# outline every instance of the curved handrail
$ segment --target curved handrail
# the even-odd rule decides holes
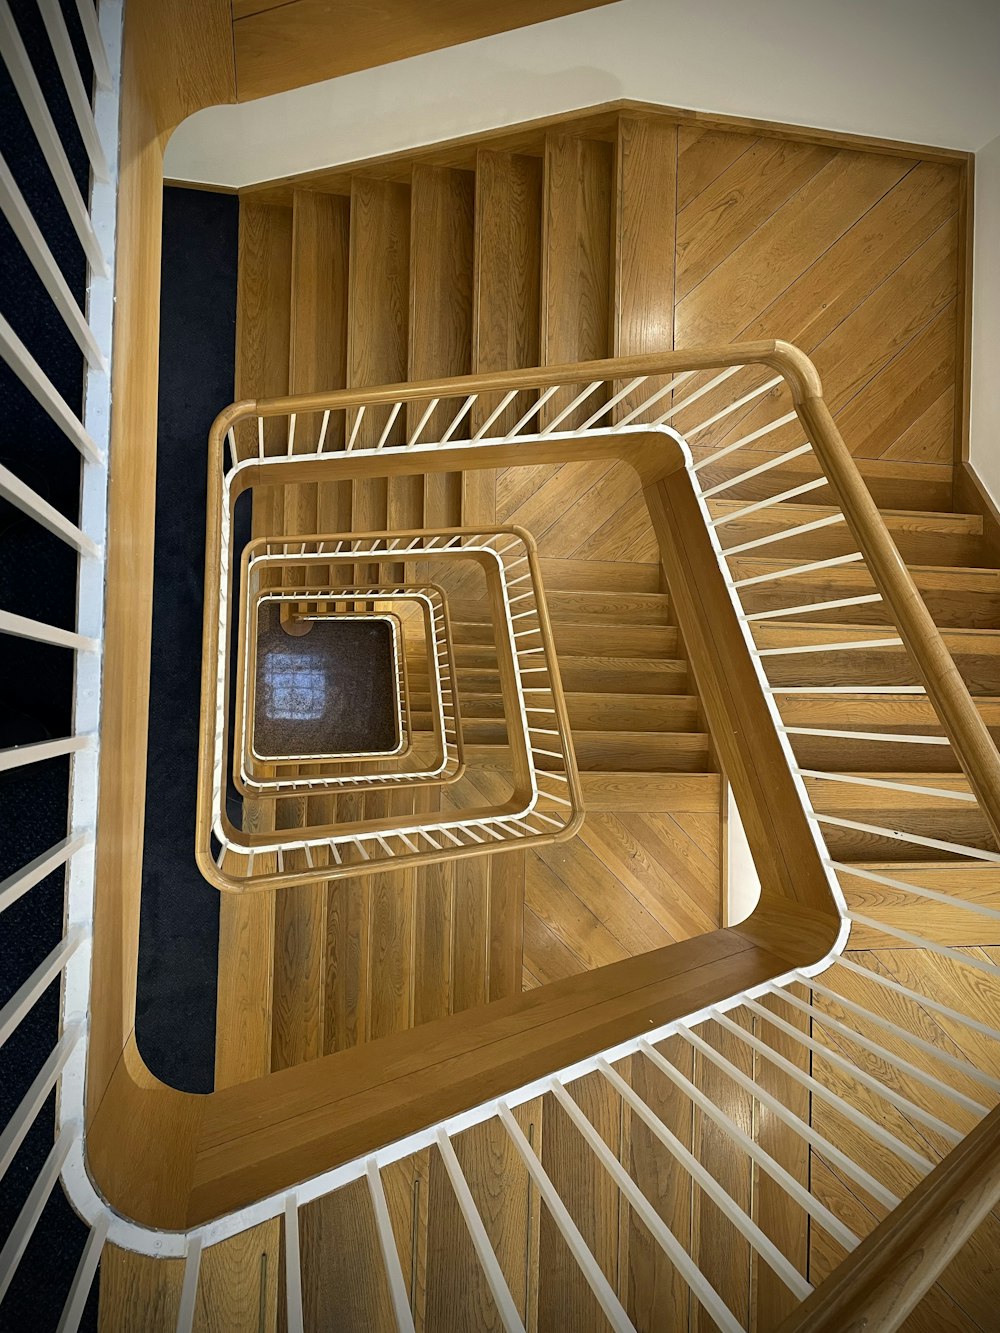
[[[351,389],[240,402],[226,409],[214,422],[210,436],[210,477],[219,475],[228,431],[249,417],[265,418],[437,399],[461,398],[522,389],[540,389],[598,380],[612,381],[755,364],[776,369],[789,389],[796,412],[878,588],[891,612],[963,768],[995,835],[1000,839],[1000,755],[906,566],[824,400],[819,374],[808,356],[789,342],[777,340],[742,343],[513,371],[428,380],[367,389]]]
[[[723,520],[710,517],[711,493],[721,487],[701,488],[698,470],[715,456],[694,463],[682,436],[661,427],[662,420],[705,395],[729,375],[747,366],[775,370],[790,394],[796,416],[805,427],[825,479],[792,489],[793,494],[829,483],[879,591],[925,683],[927,697],[940,718],[975,795],[994,830],[998,827],[996,794],[1000,789],[1000,764],[987,731],[906,568],[822,400],[820,383],[810,362],[787,343],[767,342],[558,367],[426,382],[235,404],[220,415],[212,431],[209,464],[210,536],[220,536],[221,524],[212,527],[223,492],[224,469],[231,462],[249,478],[254,472],[276,481],[282,468],[300,469],[296,475],[310,480],[309,469],[328,477],[338,468],[343,475],[371,476],[378,467],[386,471],[455,470],[456,466],[491,466],[527,447],[543,462],[547,451],[564,458],[572,447],[587,456],[627,456],[650,494],[667,500],[680,494],[681,478],[691,499],[684,501],[688,517],[700,514],[721,569],[725,565],[726,549],[720,543],[715,525]],[[185,1143],[183,1169],[190,1177],[170,1182],[175,1188],[174,1234],[162,1235],[113,1215],[109,1222],[111,1239],[155,1253],[185,1254],[196,1266],[202,1243],[211,1244],[283,1210],[293,1216],[298,1206],[362,1174],[379,1175],[375,1148],[363,1147],[354,1161],[342,1160],[323,1175],[290,1188],[289,1168],[277,1151],[268,1180],[276,1193],[261,1199],[259,1188],[252,1203],[238,1188],[238,1174],[253,1157],[255,1145],[296,1130],[296,1119],[283,1093],[272,1106],[263,1086],[247,1085],[220,1097],[194,1099],[161,1087],[143,1068],[138,1052],[131,1046],[122,1061],[91,1134],[90,1160],[98,1175],[111,1158],[136,1151],[132,1174],[148,1144],[149,1117],[160,1129],[159,1139]],[[661,1016],[661,1025],[632,1039],[621,1028],[621,1015],[598,1030],[613,1044],[606,1057],[592,1052],[594,1040],[581,1017],[570,1046],[563,1035],[540,1047],[544,1075],[560,1085],[577,1077],[586,1066],[615,1081],[614,1063],[633,1052],[655,1061],[657,1053],[650,1043],[674,1032],[695,1043],[697,1027],[708,1019],[726,1023],[725,1008],[741,1004],[762,1017],[768,1013],[757,1002],[760,996],[775,995],[801,1005],[789,988],[798,983],[809,985],[835,958],[844,941],[845,931],[831,953],[813,955],[808,965],[775,974],[791,962],[787,931],[799,928],[799,922],[782,919],[772,898],[746,926],[674,948],[686,958],[683,984],[671,977],[662,993],[654,989],[664,978],[656,970],[661,961],[654,954],[643,957],[630,985],[638,998],[624,1020],[635,1022],[641,1006],[656,997],[653,1011]],[[357,426],[363,410],[380,409],[395,421],[401,405],[455,399],[459,409],[450,426],[435,440],[391,440],[387,424],[374,445],[323,452],[321,443],[311,455],[296,453],[289,445],[294,425],[276,450],[266,438],[263,423],[284,416],[292,423],[297,415],[342,413]],[[721,372],[692,392],[691,385],[661,417],[645,425],[628,423],[637,413],[622,406],[623,419],[597,424],[618,402],[624,404],[640,381],[670,374],[674,388],[700,372]],[[445,1136],[496,1113],[497,1102],[470,1108],[469,1099],[484,1093],[482,1073],[472,1079],[465,1056],[445,1073],[454,1083],[452,1100],[436,1103],[448,1109],[439,1116],[438,1133]],[[470,409],[481,395],[516,395],[536,391],[535,405],[512,431],[475,429]],[[782,724],[759,671],[761,654],[753,644],[748,622],[758,617],[742,612],[737,581],[727,585],[734,613],[742,620],[746,648],[759,672],[760,698],[766,702],[788,766],[796,773],[787,734],[795,730]],[[325,1074],[318,1070],[288,1071],[288,1083],[307,1091],[312,1104],[301,1122],[314,1135],[327,1108],[314,1074]],[[531,436],[519,429],[561,387],[575,390],[582,386],[568,407],[551,404],[546,422]],[[744,981],[726,997],[718,991],[719,970],[729,966],[734,949],[742,951]],[[685,991],[686,1003],[706,1006],[685,1014],[676,998],[664,998],[671,985],[685,984],[697,975],[701,989]],[[603,409],[579,423],[583,410],[572,413],[599,384],[606,399]],[[209,541],[206,576],[217,586],[224,571],[216,542]],[[399,1078],[399,1099],[407,1098],[406,1078],[428,1081],[429,1068],[418,1068],[414,1057]],[[516,1044],[506,1051],[500,1076],[513,1080],[527,1066],[516,1057]],[[213,1211],[209,1202],[214,1188],[218,1199],[230,1195],[234,1204],[248,1205],[243,1213]],[[499,1048],[512,1032],[513,1010],[498,1016],[494,1038]],[[583,993],[574,981],[558,991],[564,1015]],[[530,1085],[499,1097],[500,1112],[533,1093]],[[960,1141],[962,1133],[924,1110],[924,1121]],[[757,475],[783,462],[787,455],[775,455],[741,476]],[[83,1212],[99,1221],[105,1205],[88,1196]],[[751,1219],[739,1215],[752,1244],[764,1244]],[[406,1033],[406,1060],[420,1047],[420,1033]],[[239,1101],[242,1141],[234,1150],[232,1128]],[[943,953],[959,956],[934,940],[903,936]],[[807,817],[810,809],[800,775],[794,777]],[[102,1013],[93,1014],[94,1040],[101,1040]],[[964,1111],[979,1105],[976,1100],[955,1092]],[[872,1133],[883,1132],[868,1118],[856,1110],[855,1115]],[[551,1067],[562,1058],[580,1062],[551,1074]],[[656,388],[648,402],[661,401],[671,387]],[[896,1106],[921,1109],[896,1093]],[[886,1049],[866,1038],[870,1052],[885,1054]],[[931,1164],[910,1151],[908,1159],[930,1168]],[[790,1274],[791,1290],[801,1295],[801,1283]],[[379,1090],[374,1084],[367,1089],[368,1107]],[[948,1010],[955,1021],[980,1022]],[[811,909],[807,906],[800,920],[805,931]],[[260,430],[247,432],[248,421],[259,420]],[[827,939],[815,918],[816,940]],[[182,1196],[193,1180],[192,1203]],[[369,1125],[367,1140],[363,1135],[355,1141],[369,1145],[372,1131]],[[822,846],[814,821],[815,852]],[[457,430],[467,413],[469,430]],[[719,451],[728,454],[748,438]],[[466,1051],[473,1049],[466,1023]],[[939,1079],[930,1080],[936,1090],[945,1087]],[[142,1183],[152,1200],[148,1175]],[[397,1158],[404,1149],[397,1143],[392,1154]],[[856,557],[851,556],[824,563],[838,564]],[[957,906],[979,909],[956,898]],[[847,920],[861,920],[840,908]],[[272,1113],[279,1117],[271,1127],[267,1119]],[[824,863],[831,871],[838,868],[828,859]],[[770,383],[754,391],[754,395],[769,389]],[[420,419],[425,422],[432,413],[429,408]],[[829,1021],[816,1009],[817,1021]],[[1000,1038],[1000,1033],[991,1028],[988,1035]],[[887,1146],[892,1147],[892,1135],[885,1135]],[[759,503],[775,503],[781,495]],[[866,596],[848,602],[873,600]],[[790,1037],[796,1031],[786,1023]]]

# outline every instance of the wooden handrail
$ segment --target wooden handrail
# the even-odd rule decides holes
[[[796,404],[797,412],[876,585],[919,672],[923,685],[996,838],[1000,839],[1000,755],[982,719],[932,617],[892,539],[822,396],[809,394]]]
[[[790,391],[795,409],[885,604],[889,608],[936,712],[995,836],[1000,840],[1000,755],[893,540],[824,399],[820,377],[809,357],[789,342],[769,340],[510,371],[406,383],[366,390],[350,389],[233,404],[220,415],[212,429],[210,454],[221,453],[227,429],[250,415],[266,417],[435,398],[451,398],[517,388],[543,388],[600,379],[614,380],[750,365],[766,366],[779,371]],[[400,466],[406,450],[390,450],[394,466]],[[644,485],[656,479],[636,462]]]
[[[780,1326],[776,1333],[889,1333],[898,1328],[1000,1199],[1000,1107],[996,1107],[951,1151],[814,1292]]]

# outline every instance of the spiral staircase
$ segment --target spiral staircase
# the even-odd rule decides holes
[[[624,108],[250,191],[241,200],[235,397],[209,435],[196,860],[220,898],[215,1091],[202,1097],[169,1088],[146,1068],[133,1034],[146,707],[138,628],[150,593],[147,382],[140,352],[155,331],[156,285],[140,282],[162,181],[159,137],[173,113],[145,102],[150,60],[117,3],[40,4],[38,32],[0,0],[4,63],[89,271],[85,307],[10,170],[0,172],[0,209],[87,369],[79,401],[4,319],[0,354],[33,405],[29,425],[81,469],[80,509],[52,504],[35,473],[0,469],[0,494],[20,515],[0,632],[74,662],[73,715],[63,734],[20,735],[0,753],[5,799],[39,825],[0,886],[11,929],[0,1030],[14,1061],[0,1151],[9,1225],[0,1250],[0,1326],[33,1326],[165,1329],[990,1329],[996,1302],[1000,1000],[996,881],[1000,827],[1000,529],[939,445],[953,427],[960,300],[951,287],[964,167],[956,159],[777,141]],[[262,720],[338,621],[382,626],[395,729],[384,745],[267,745]],[[808,277],[761,298],[769,318],[732,325],[734,271],[764,292],[796,217],[828,220]],[[73,552],[76,617],[24,615],[37,533]],[[63,84],[80,140],[68,157],[36,71]],[[734,912],[736,809],[758,882],[746,912]],[[66,829],[48,842],[46,773],[59,761],[54,806]],[[858,218],[831,224],[832,201],[857,196]],[[245,547],[233,515],[246,494],[253,514]],[[849,310],[847,272],[870,286]],[[266,634],[286,675],[267,677]]]

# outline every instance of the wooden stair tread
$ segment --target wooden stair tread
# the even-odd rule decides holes
[[[656,593],[662,590],[660,567],[656,564],[622,561],[581,560],[544,556],[539,560],[543,581],[547,593],[551,590],[578,590],[583,591]]]
[[[545,590],[546,605],[553,622],[582,623],[588,616],[607,622],[627,624],[665,624],[669,611],[669,597],[664,593],[623,592],[570,589]],[[477,622],[483,613],[480,603],[463,599],[449,598],[449,612],[454,623]]]
[[[588,811],[618,811],[641,812],[670,811],[702,811],[713,814],[718,812],[722,778],[718,773],[666,773],[644,772],[639,773],[587,770],[580,774],[585,805]]]

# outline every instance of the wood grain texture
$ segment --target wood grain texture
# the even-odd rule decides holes
[[[694,1307],[689,1288],[636,1213],[623,1204],[628,1217],[626,1309],[640,1333],[649,1333],[668,1328],[688,1328]],[[690,1180],[677,1168],[676,1161],[640,1117],[626,1109],[630,1174],[656,1211],[685,1248],[692,1247],[693,1194]],[[691,1102],[643,1056],[632,1057],[627,1082],[688,1151],[692,1151],[693,1118]],[[691,1048],[674,1036],[657,1047],[689,1079],[693,1074]]]
[[[408,364],[407,379],[416,380],[471,373],[472,365],[472,329],[475,178],[471,172],[416,165],[411,180],[411,235]],[[436,473],[425,477],[422,507],[424,526],[454,526],[462,522],[462,474]],[[439,439],[463,401],[450,399],[443,401],[423,427],[423,439]],[[408,437],[415,431],[423,410],[410,407],[407,414]]]
[[[619,1193],[616,1185],[592,1152],[584,1150],[580,1135],[565,1111],[551,1096],[546,1096],[542,1124],[541,1161],[600,1268],[614,1289],[618,1287],[619,1241]],[[574,1328],[589,1330],[604,1327],[604,1318],[593,1294],[550,1214],[543,1208],[539,1244],[539,1330]],[[617,1157],[621,1150],[621,1102],[618,1094],[601,1073],[593,1073],[569,1085],[567,1091]]]
[[[352,186],[351,204],[347,382],[349,386],[395,383],[407,377],[410,238],[410,193],[407,187],[389,182],[358,180]],[[422,519],[422,488],[411,478],[397,477],[390,486],[384,478],[358,481],[353,484],[352,519],[354,530],[385,530],[391,504],[395,527],[419,526]],[[380,440],[387,418],[387,409],[367,412],[357,436],[358,447],[372,447]],[[396,443],[402,438],[403,422],[396,422],[392,439]]]
[[[620,117],[617,127],[612,345],[615,356],[673,347],[675,288],[678,138],[676,125],[638,118]],[[662,381],[651,380],[621,401],[614,411],[619,420],[662,385]],[[648,421],[656,413],[646,412],[635,420]],[[664,401],[658,410],[662,412],[668,404]]]
[[[611,250],[614,183],[612,148],[604,143],[553,132],[546,136],[543,190],[543,240],[540,350],[542,364],[602,358],[611,350]],[[541,414],[543,424],[565,406],[573,392],[568,389],[549,400]],[[565,421],[567,429],[593,411],[600,402],[597,395]]]
[[[513,0],[501,7],[482,7],[473,0],[435,0],[433,6],[411,0],[392,0],[377,10],[342,2],[332,4],[314,0],[235,0],[233,31],[239,100],[244,101],[380,65],[605,4],[610,0]]]

